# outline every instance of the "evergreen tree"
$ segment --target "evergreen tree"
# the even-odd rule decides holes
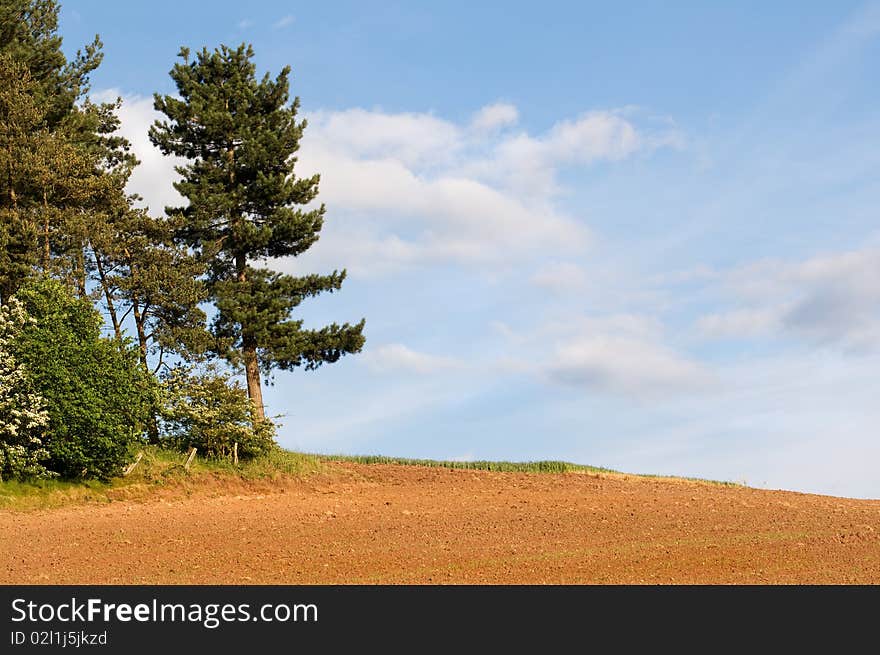
[[[4,55],[0,55],[0,302],[6,303],[38,260],[38,231],[32,212],[33,198],[28,195],[36,153],[46,151],[47,133],[37,127],[42,116],[33,98],[33,85],[25,66]]]
[[[38,86],[25,65],[0,53],[0,245],[4,246],[0,260],[0,296],[9,298],[22,280],[36,267],[65,279],[84,296],[87,268],[85,250],[89,235],[101,232],[108,211],[128,204],[123,189],[134,161],[127,151],[128,143],[111,135],[119,123],[112,111],[114,104],[94,105],[88,102],[66,121],[52,129],[46,126],[46,106],[39,103]]]
[[[233,50],[224,45],[210,53],[205,47],[191,62],[188,49],[181,48],[182,63],[175,64],[170,73],[180,97],[155,95],[155,107],[169,119],[155,122],[149,137],[163,152],[190,160],[177,170],[184,178],[174,186],[190,203],[186,208],[166,210],[185,215],[186,223],[178,237],[208,262],[208,291],[218,310],[213,326],[218,352],[234,364],[244,364],[248,393],[259,421],[264,418],[260,373],[269,374],[274,368],[289,369],[299,366],[311,369],[362,349],[364,323],[327,326],[318,330],[303,329],[301,320],[290,319],[291,312],[304,298],[340,289],[346,271],[297,278],[255,265],[267,259],[299,255],[317,241],[325,212],[324,206],[306,208],[317,197],[319,176],[298,178],[294,175],[295,155],[306,124],[296,120],[299,98],[289,103],[289,67],[285,67],[273,81],[268,74],[256,80],[252,47],[243,45]]]
[[[0,247],[0,302],[11,296],[24,277],[36,267],[65,279],[84,297],[86,290],[88,236],[100,230],[108,208],[124,200],[124,186],[135,160],[129,152],[129,144],[114,133],[119,125],[115,112],[120,102],[95,104],[86,99],[89,74],[102,62],[99,38],[69,62],[61,50],[61,37],[57,34],[58,4],[53,0],[0,0]]]
[[[89,89],[89,74],[99,66],[103,57],[101,41],[97,35],[91,44],[78,52],[72,61],[68,61],[62,50],[62,37],[57,33],[59,6],[57,0],[0,0],[0,54],[6,55],[24,65],[38,86],[35,98],[38,104],[44,107],[44,127],[54,129],[74,111],[76,101],[85,96]]]
[[[101,228],[89,235],[96,296],[102,296],[117,344],[123,346],[127,339],[124,335],[126,323],[133,323],[137,346],[137,354],[142,370],[149,375],[156,375],[166,362],[165,354],[173,353],[188,361],[201,358],[212,343],[212,337],[205,327],[206,315],[199,305],[207,296],[202,278],[204,266],[186,247],[174,242],[173,237],[179,219],[155,219],[142,209],[125,208],[108,219]],[[154,405],[148,428],[151,443],[159,442],[158,407]],[[148,360],[151,355],[155,357],[151,365]]]
[[[60,126],[52,130],[45,126],[46,107],[38,102],[37,85],[24,65],[4,55],[0,55],[0,192],[0,239],[6,247],[0,263],[0,293],[7,299],[36,264],[48,271],[53,250],[57,253],[68,232],[64,225],[78,208],[97,201],[107,180],[96,175],[96,166],[86,151],[76,146],[65,129]]]
[[[148,355],[157,355],[153,373],[161,368],[166,353],[174,353],[188,360],[202,355],[211,345],[212,338],[205,328],[206,316],[199,304],[206,299],[205,285],[201,278],[204,272],[204,265],[183,246],[174,242],[173,238],[181,218],[155,219],[142,209],[127,209],[109,220],[104,231],[92,234],[90,238],[94,260],[95,278],[100,287],[115,336],[119,341],[123,341],[123,324],[129,318],[133,320],[141,365],[148,372]]]

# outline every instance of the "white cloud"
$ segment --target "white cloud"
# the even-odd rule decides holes
[[[582,267],[571,262],[555,262],[542,267],[531,277],[530,282],[534,285],[555,292],[564,292],[581,290],[587,286],[587,275]]]
[[[392,114],[355,108],[341,111],[317,111],[308,115],[308,125],[302,145],[307,154],[310,149],[331,153],[337,157],[371,161],[389,160],[398,162],[408,168],[430,168],[439,165],[448,165],[465,145],[462,130],[454,124],[426,113],[398,113]]]
[[[645,340],[656,341],[662,339],[664,330],[662,323],[656,317],[631,313],[620,313],[597,316],[566,317],[546,322],[540,329],[538,333],[541,338],[552,337],[605,334],[622,335],[639,340]]]
[[[237,27],[242,30],[247,29],[254,25],[254,21],[249,19],[244,19],[237,22]]]
[[[666,344],[663,325],[653,317],[629,314],[595,317],[577,317],[546,322],[528,335],[508,336],[519,351],[529,351],[531,355],[528,361],[505,358],[503,367],[510,372],[529,372],[540,379],[553,383],[641,398],[650,398],[709,388],[716,382],[713,375],[700,364],[677,352]],[[505,325],[505,334],[511,335],[513,331]]]
[[[476,113],[472,119],[471,124],[472,129],[481,132],[490,132],[505,127],[516,124],[519,118],[519,113],[517,108],[513,105],[506,103],[495,103],[482,108]]]
[[[524,148],[527,153],[536,151],[543,161],[566,163],[589,163],[601,158],[613,160],[619,160],[631,154],[642,145],[643,140],[631,123],[622,117],[608,112],[591,112],[573,121],[566,120],[556,124],[545,138],[537,141],[524,137],[515,144]]]
[[[463,171],[489,183],[525,197],[534,195],[553,196],[560,190],[556,177],[561,167],[589,165],[601,160],[616,161],[627,157],[641,148],[652,146],[655,140],[642,136],[633,124],[617,113],[604,111],[586,113],[575,120],[564,120],[557,123],[546,133],[534,136],[522,131],[499,138],[487,157],[477,157],[462,164]]]
[[[427,113],[389,113],[359,109],[311,113],[300,156],[300,173],[322,173],[321,198],[333,212],[320,246],[301,260],[303,266],[323,265],[346,255],[345,264],[355,275],[444,260],[495,266],[544,252],[579,253],[589,244],[589,231],[582,221],[561,211],[556,201],[556,174],[560,167],[622,159],[655,140],[641,136],[635,126],[613,112],[593,112],[573,121],[562,121],[542,135],[477,133],[473,126],[490,127],[510,123],[516,116],[515,106],[497,104],[482,108],[469,129]],[[398,259],[376,258],[376,253],[384,250]]]
[[[297,175],[321,174],[320,199],[330,210],[320,243],[294,261],[281,262],[278,266],[292,272],[317,266],[346,267],[353,275],[374,275],[398,269],[449,261],[487,267],[509,267],[548,252],[565,257],[584,252],[591,235],[583,221],[559,209],[555,176],[559,167],[622,159],[649,142],[629,121],[612,112],[593,112],[573,121],[561,121],[543,135],[474,133],[473,125],[460,125],[426,113],[389,113],[357,109],[312,112],[298,155]],[[176,178],[174,158],[164,157],[147,139],[147,129],[160,115],[152,109],[152,100],[135,96],[126,99],[121,111],[122,131],[132,142],[135,153],[143,163],[133,175],[128,188],[144,197],[154,214],[183,201],[170,185]],[[494,104],[479,110],[475,124],[487,127],[509,124],[517,116],[513,105]],[[529,179],[528,184],[516,185],[517,179]]]
[[[554,208],[549,201],[524,202],[491,186],[467,177],[448,175],[421,175],[396,158],[364,159],[325,150],[313,141],[301,158],[305,168],[322,172],[321,198],[328,206],[347,215],[330,218],[320,249],[310,254],[319,259],[338,260],[343,253],[352,258],[344,264],[356,272],[364,272],[389,263],[387,258],[401,255],[394,262],[402,265],[447,260],[472,263],[509,263],[509,258],[546,249],[576,252],[586,247],[589,237],[588,228]],[[385,261],[375,259],[376,244],[395,244],[393,249],[384,248]],[[358,239],[351,239],[353,233],[366,232]]]
[[[361,361],[375,371],[380,372],[400,371],[425,375],[442,371],[457,370],[464,368],[463,362],[454,358],[427,354],[413,350],[402,344],[387,344],[363,353]]]
[[[185,163],[182,159],[163,155],[159,149],[153,146],[148,137],[148,130],[155,120],[163,118],[161,114],[153,109],[153,99],[139,96],[124,97],[115,88],[94,94],[93,99],[99,102],[113,101],[118,97],[123,97],[123,103],[119,113],[121,124],[119,133],[130,141],[133,151],[141,163],[134,171],[126,189],[131,193],[136,193],[143,197],[143,203],[155,215],[162,215],[166,206],[181,206],[187,203],[171,184],[180,178],[173,167]]]
[[[577,336],[570,342],[560,344],[553,359],[545,371],[551,380],[570,385],[640,396],[666,395],[673,392],[697,390],[711,381],[711,377],[701,365],[685,358],[661,344],[641,340],[634,337],[603,334]]]
[[[285,28],[289,26],[294,23],[295,17],[292,15],[288,14],[278,20],[272,25],[273,29],[281,29]]]
[[[846,350],[855,351],[880,347],[880,248],[868,247],[860,250],[822,255],[799,262],[765,261],[732,271],[724,279],[726,290],[742,307],[736,310],[704,316],[697,322],[701,331],[710,336],[792,335],[814,343],[839,346]]]
[[[778,312],[771,309],[741,309],[732,311],[705,315],[698,320],[697,328],[700,333],[708,337],[745,337],[756,336],[768,333],[777,328],[780,323]]]

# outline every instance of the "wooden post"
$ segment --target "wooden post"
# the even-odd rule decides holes
[[[239,462],[238,457],[238,446],[237,442],[234,442],[233,455],[233,464],[237,466]]]
[[[125,477],[129,475],[134,469],[142,459],[144,454],[141,450],[138,454],[134,462],[128,465],[124,470],[122,475]]]
[[[190,451],[184,465],[185,470],[189,470],[191,464],[195,457],[197,449],[194,446]]]

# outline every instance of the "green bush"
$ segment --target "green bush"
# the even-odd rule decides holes
[[[45,399],[38,393],[28,375],[26,368],[17,361],[10,349],[12,341],[30,321],[20,302],[13,297],[10,302],[0,308],[0,481],[14,479],[23,480],[50,477],[50,473],[42,463],[50,456],[43,443],[48,422],[48,414],[45,408]]]
[[[230,459],[237,442],[239,459],[248,459],[267,454],[274,448],[274,424],[268,419],[255,421],[253,406],[243,388],[227,374],[218,372],[210,367],[200,373],[182,366],[171,370],[163,379],[163,407],[162,412],[163,442],[172,447],[183,450],[194,447],[203,455],[220,459]]]
[[[88,300],[77,298],[60,282],[44,278],[28,282],[16,295],[34,320],[23,327],[19,336],[13,340],[13,353],[26,367],[36,389],[45,399],[49,417],[46,445],[49,455],[47,467],[66,478],[88,477],[106,480],[119,473],[130,457],[134,444],[142,439],[156,391],[154,379],[142,369],[132,347],[100,336],[101,317]]]

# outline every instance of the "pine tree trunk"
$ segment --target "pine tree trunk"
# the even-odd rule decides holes
[[[86,277],[86,270],[84,248],[80,243],[75,259],[74,273],[75,277],[75,282],[80,298],[87,298]]]
[[[131,302],[132,311],[135,323],[139,347],[139,357],[143,370],[149,374],[149,368],[147,360],[148,346],[148,341],[145,323],[147,306],[141,307],[137,296],[134,293]],[[126,247],[124,253],[128,261],[129,269],[131,278],[135,283],[135,289],[137,285],[138,272],[130,252]]]
[[[49,208],[47,195],[44,189],[43,194],[43,248],[41,261],[41,265],[44,271],[48,270],[51,255],[50,244],[50,231]]]
[[[243,342],[243,354],[247,383],[249,397],[254,407],[255,415],[257,421],[262,421],[265,417],[261,388],[259,367],[256,350],[256,346],[252,338],[246,338]]]
[[[144,323],[145,317],[141,310],[139,303],[135,300],[132,305],[139,345],[139,349],[138,353],[141,366],[149,375],[149,369],[147,360],[148,344]],[[147,427],[149,443],[156,445],[160,443],[157,410],[155,407],[151,410]]]
[[[105,271],[102,264],[100,256],[93,248],[94,256],[101,286],[104,293],[111,322],[117,343],[122,344],[122,334],[116,310],[112,292],[110,288]]]
[[[148,342],[144,325],[145,319],[138,302],[135,299],[132,304],[133,315],[135,323],[139,347],[138,355],[142,367],[145,372],[149,373],[149,368],[147,360],[148,346]]]
[[[264,420],[265,416],[261,387],[259,366],[256,348],[256,340],[247,325],[242,325],[242,353],[245,367],[248,395],[254,408],[256,422]],[[236,258],[236,269],[239,283],[247,283],[246,257],[240,253]]]
[[[265,414],[262,396],[259,366],[256,348],[256,340],[249,326],[242,324],[242,352],[245,368],[248,395],[254,409],[255,425],[265,419]],[[235,157],[234,138],[230,137],[227,152],[229,171],[229,183],[231,189],[235,184]],[[240,283],[247,283],[247,271],[246,254],[238,253],[235,258],[237,276]],[[241,214],[235,220],[242,221]],[[227,111],[229,106],[227,99],[226,105]]]

